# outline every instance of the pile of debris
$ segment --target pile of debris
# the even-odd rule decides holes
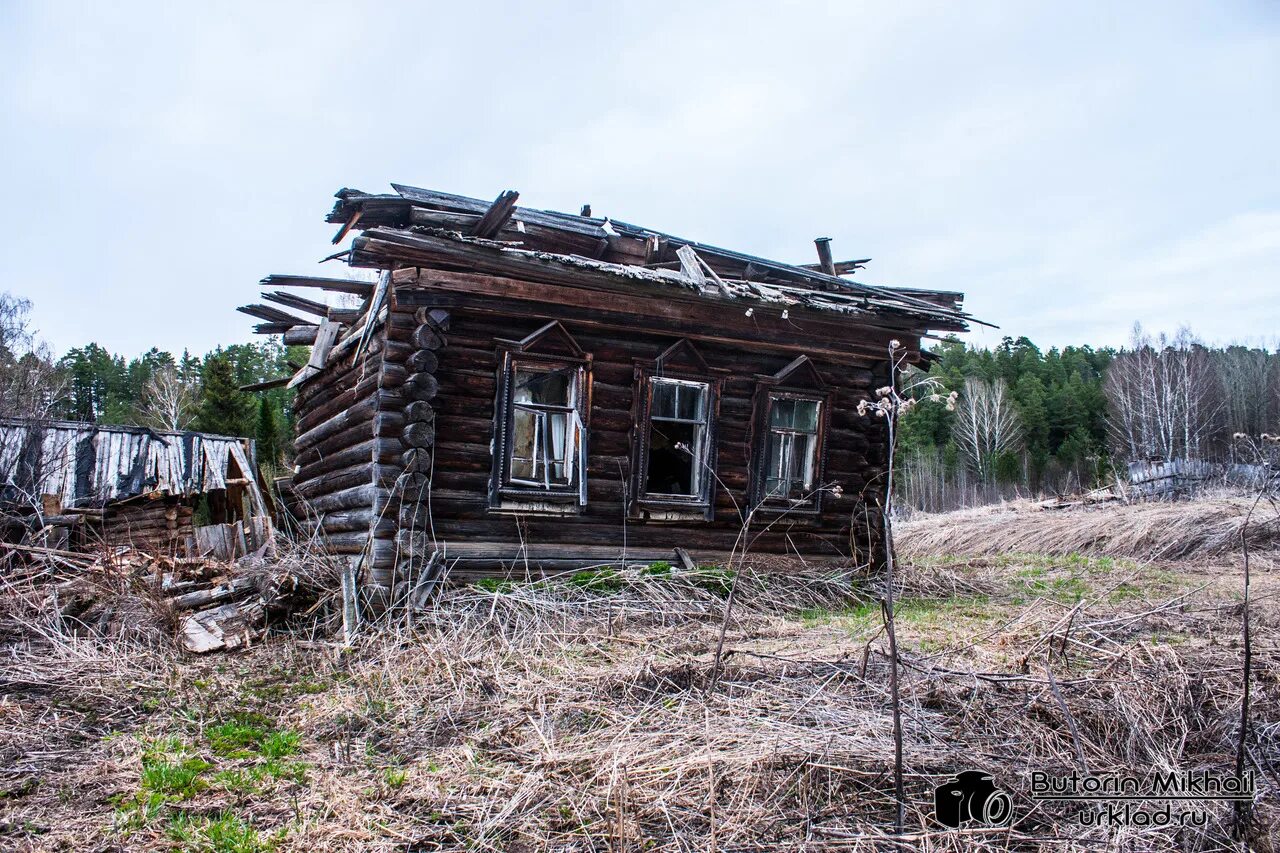
[[[181,647],[196,654],[244,647],[262,636],[271,624],[299,610],[316,611],[328,598],[322,580],[299,570],[303,561],[274,555],[272,542],[235,561],[158,555],[126,545],[90,553],[0,543],[0,565],[7,580],[27,583],[47,593],[49,610],[57,613],[64,629],[72,634],[113,636],[138,629],[138,622],[147,619],[173,636]]]

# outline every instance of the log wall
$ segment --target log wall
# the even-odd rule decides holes
[[[413,526],[412,536],[402,531],[401,542],[413,541],[416,554],[435,547],[445,548],[456,578],[507,570],[551,571],[619,559],[625,538],[628,559],[669,558],[672,547],[679,544],[703,559],[723,558],[731,551],[741,529],[755,443],[751,429],[758,376],[772,376],[805,350],[804,336],[790,337],[786,348],[748,340],[727,344],[725,328],[707,328],[706,341],[689,334],[687,325],[669,332],[661,319],[631,315],[631,329],[578,316],[564,320],[565,327],[593,358],[588,435],[588,502],[576,515],[561,517],[500,513],[489,508],[487,486],[492,468],[491,450],[498,364],[497,339],[519,339],[566,312],[563,305],[512,302],[487,296],[443,293],[430,287],[399,288],[400,305],[451,314],[446,345],[432,351],[438,364],[432,405],[434,453],[430,478],[415,479],[414,500],[402,499],[401,524]],[[691,339],[710,368],[724,376],[718,418],[717,471],[713,520],[640,521],[628,515],[629,479],[634,440],[635,361],[651,361],[682,337]],[[837,341],[813,338],[811,358],[833,393],[824,482],[841,484],[843,496],[825,495],[821,517],[757,515],[751,551],[758,554],[799,554],[808,558],[865,560],[874,549],[866,521],[866,500],[876,502],[884,481],[885,436],[882,422],[856,415],[857,403],[887,381],[887,364],[861,354],[831,352]],[[875,329],[858,339],[859,353],[887,345],[890,333]]]

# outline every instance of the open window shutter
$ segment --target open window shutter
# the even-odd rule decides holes
[[[574,437],[577,447],[577,472],[579,491],[579,503],[584,507],[587,503],[587,454],[585,429],[578,410],[575,409],[572,414],[574,429]]]

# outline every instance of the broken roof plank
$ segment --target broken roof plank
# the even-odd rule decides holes
[[[331,307],[320,302],[280,291],[273,292],[262,292],[261,297],[265,300],[279,304],[315,315],[322,318],[327,318]]]
[[[470,231],[471,235],[480,238],[490,239],[496,236],[511,218],[520,194],[514,190],[506,190],[500,194],[484,213]]]
[[[369,282],[350,279],[338,279],[312,276],[284,275],[273,274],[261,279],[260,284],[265,287],[272,286],[319,288],[332,291],[355,294],[366,298],[373,293],[374,284]]]
[[[238,307],[236,310],[242,313],[265,320],[270,323],[306,324],[306,320],[266,305],[252,304]]]
[[[834,262],[834,273],[837,275],[842,275],[850,273],[863,268],[873,259],[870,258],[841,261]],[[822,271],[820,264],[800,264],[799,267],[803,269],[815,271]]]
[[[561,229],[602,239],[608,236],[603,227],[603,220],[594,220],[574,215],[521,207],[515,207],[513,217],[527,222]],[[489,203],[476,199],[393,183],[392,187],[404,198],[415,203],[470,213],[483,214],[490,208]]]
[[[260,382],[239,386],[239,390],[243,392],[254,392],[270,390],[275,388],[284,387],[294,378],[290,375],[281,377],[277,377]]]
[[[751,265],[774,274],[799,280],[820,289],[831,285],[869,295],[877,295],[908,308],[933,312],[943,310],[938,305],[916,298],[826,274],[821,271],[775,261],[709,245],[610,219],[610,225],[617,233],[632,237],[649,239],[655,236],[669,241],[674,245],[689,245],[704,259],[715,258],[743,265]],[[513,216],[524,221],[598,237],[607,237],[608,233],[603,227],[605,220],[594,220],[570,214],[516,207]],[[453,211],[482,214],[491,206],[482,200],[394,183],[392,187],[404,198],[417,203]],[[957,319],[970,320],[970,315],[957,310],[952,312]]]

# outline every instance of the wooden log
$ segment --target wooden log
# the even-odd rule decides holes
[[[450,328],[451,316],[448,310],[441,308],[424,307],[414,310],[413,317],[417,324],[433,326],[443,332],[447,332]]]
[[[407,425],[404,430],[403,438],[406,445],[416,448],[427,448],[433,446],[435,439],[435,428],[433,423],[415,422]]]
[[[295,325],[284,332],[283,342],[287,345],[313,345],[318,335],[319,325]]]
[[[403,493],[406,497],[413,496],[415,499],[425,494],[425,489],[430,485],[430,478],[428,474],[421,472],[406,472],[398,479],[395,487],[397,492]]]
[[[422,400],[413,400],[405,406],[404,413],[406,420],[411,423],[434,423],[436,418],[436,414],[435,410],[429,402]]]
[[[439,358],[434,351],[427,349],[415,349],[405,362],[406,369],[414,373],[435,373],[438,368]]]
[[[256,591],[256,580],[250,577],[239,577],[216,586],[175,596],[168,600],[171,605],[178,609],[198,609],[222,602],[243,597]]]
[[[519,196],[518,192],[511,190],[506,190],[498,196],[471,229],[471,236],[488,239],[497,235],[511,217],[514,210]]]
[[[430,451],[425,448],[414,447],[404,453],[403,459],[404,470],[411,473],[430,473],[432,469],[432,457]]]
[[[322,515],[337,511],[368,507],[379,507],[386,494],[385,490],[370,484],[366,484],[307,500],[310,509],[317,514]]]
[[[402,390],[406,398],[413,400],[426,401],[433,399],[439,390],[439,384],[435,376],[429,373],[416,373],[411,375],[406,379]]]
[[[303,449],[310,447],[325,439],[337,434],[353,424],[369,420],[378,409],[378,399],[370,396],[341,411],[332,418],[297,436],[294,443],[296,448]]]
[[[416,347],[423,349],[438,350],[445,346],[445,338],[439,329],[429,324],[422,324],[413,331],[411,341]]]

